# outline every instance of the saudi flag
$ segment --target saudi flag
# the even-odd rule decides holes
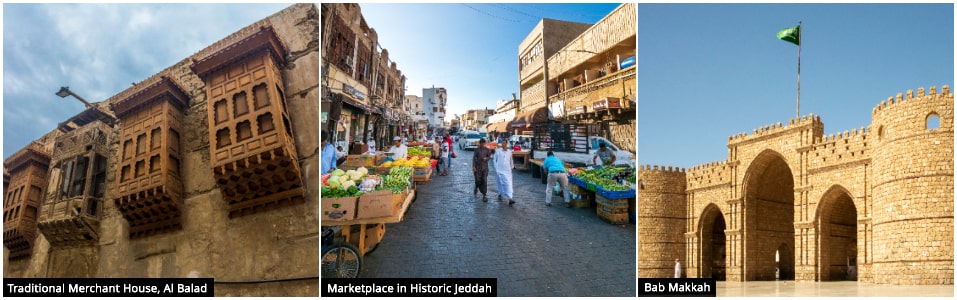
[[[799,26],[784,29],[778,32],[777,36],[779,39],[793,43],[796,45],[800,45],[800,24]]]

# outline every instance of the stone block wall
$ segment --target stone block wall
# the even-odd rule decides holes
[[[671,167],[647,166],[640,166],[637,171],[638,189],[637,194],[638,255],[638,277],[674,277],[675,259],[680,259],[683,265],[687,264],[684,238],[687,222],[686,218],[685,185],[686,177],[685,170]]]

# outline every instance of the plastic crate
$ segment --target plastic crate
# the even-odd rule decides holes
[[[622,199],[635,198],[636,194],[636,191],[632,189],[623,191],[610,191],[606,190],[599,186],[597,189],[596,193],[600,196],[604,197],[608,199]]]

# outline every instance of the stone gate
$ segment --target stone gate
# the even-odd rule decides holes
[[[872,110],[872,125],[826,136],[821,118],[813,114],[756,129],[752,133],[729,136],[728,159],[686,169],[654,166],[640,166],[638,174],[639,277],[673,277],[674,259],[680,259],[687,277],[712,277],[719,280],[740,281],[787,279],[803,281],[859,280],[867,282],[891,284],[953,284],[954,173],[953,96],[947,85],[938,93],[934,86],[926,94],[923,88],[886,99]]]

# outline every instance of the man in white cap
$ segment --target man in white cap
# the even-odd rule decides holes
[[[392,157],[394,160],[398,160],[400,158],[406,158],[408,149],[406,145],[402,143],[402,140],[398,135],[393,138],[394,145],[386,152],[394,153]]]

